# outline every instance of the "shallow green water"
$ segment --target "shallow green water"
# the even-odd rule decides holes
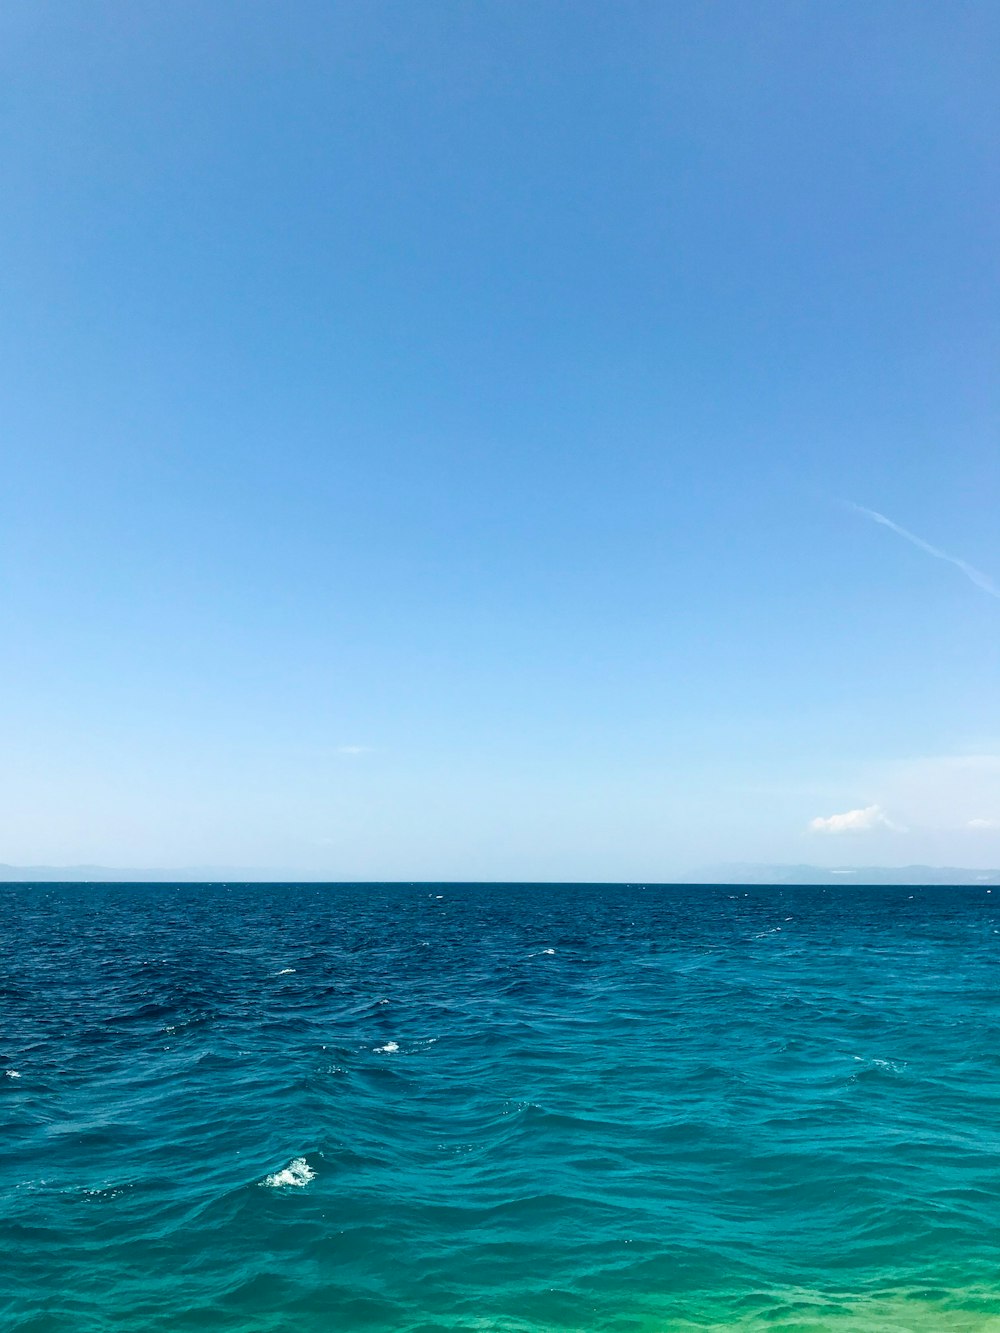
[[[57,1330],[488,1330],[1000,1330],[1000,912],[983,889],[760,889],[603,886],[45,886],[4,888],[0,1105],[0,1228],[8,1279],[0,1288],[4,1329]]]

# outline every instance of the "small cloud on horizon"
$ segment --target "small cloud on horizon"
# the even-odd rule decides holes
[[[1000,818],[973,818],[966,821],[965,827],[970,830],[977,831],[1000,831]]]
[[[816,817],[809,822],[808,831],[813,833],[834,834],[871,831],[880,828],[888,829],[895,832],[905,832],[905,829],[891,821],[880,805],[874,804],[865,807],[855,809],[825,817]]]

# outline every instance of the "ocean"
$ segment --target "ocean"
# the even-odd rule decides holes
[[[601,885],[447,885],[7,885],[0,888],[0,1327],[12,1333],[375,1331],[490,1330],[783,1330],[1000,1331],[1000,893],[980,888],[866,888]]]

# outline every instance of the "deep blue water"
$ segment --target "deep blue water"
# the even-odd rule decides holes
[[[986,1330],[1000,1325],[1000,895],[972,888],[872,889],[584,886],[444,886],[77,885],[2,886],[0,1015],[0,1327],[34,1333],[169,1330],[614,1330],[757,1329]]]

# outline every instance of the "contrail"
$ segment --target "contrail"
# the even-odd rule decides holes
[[[1000,587],[986,574],[959,558],[936,547],[897,524],[881,513],[851,502],[850,507],[858,513],[868,517],[875,522],[886,527],[933,557],[953,564],[975,585],[993,597],[1000,599]]]

